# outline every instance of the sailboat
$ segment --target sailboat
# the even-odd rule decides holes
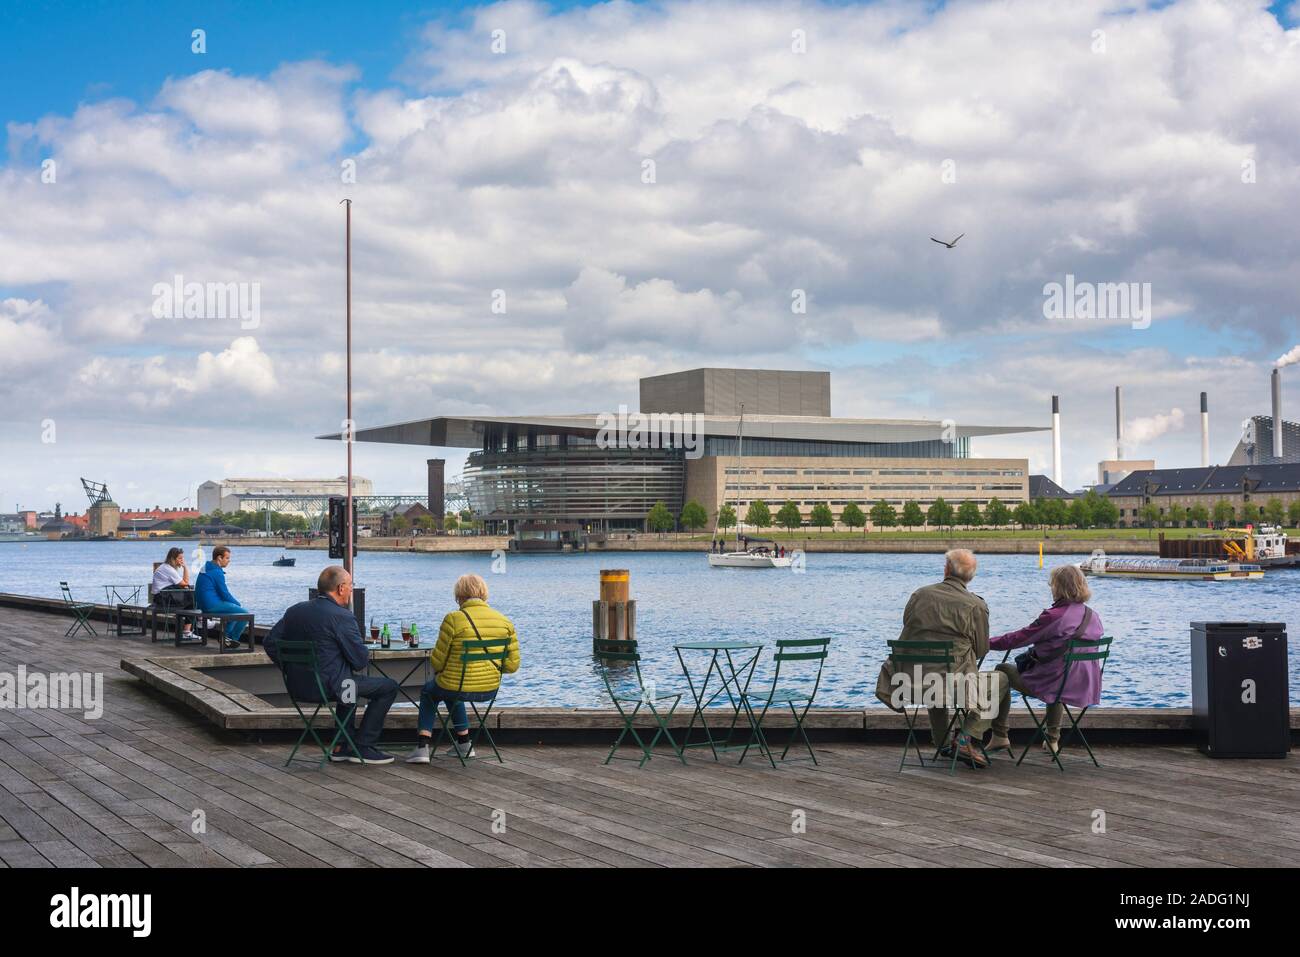
[[[778,556],[773,547],[769,547],[770,540],[760,538],[758,545],[750,545],[748,538],[743,545],[737,525],[737,538],[735,550],[719,553],[711,551],[708,556],[708,560],[710,568],[784,568],[792,566],[792,559],[789,555]],[[737,437],[737,460],[743,462],[743,426],[744,408],[743,403],[740,408]],[[714,540],[716,541],[718,529],[715,523]],[[726,484],[724,470],[724,490]]]

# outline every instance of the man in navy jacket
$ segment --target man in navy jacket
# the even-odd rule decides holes
[[[341,713],[351,709],[351,733],[360,753],[354,753],[344,741],[331,756],[331,760],[368,764],[391,764],[394,758],[378,749],[377,745],[386,716],[399,691],[399,685],[390,678],[363,674],[369,660],[359,624],[350,608],[352,582],[350,574],[341,566],[329,566],[319,575],[316,598],[293,605],[275,625],[264,642],[264,648],[271,659],[279,665],[279,646],[282,641],[309,641],[314,644],[318,668],[328,697]],[[288,692],[297,701],[318,702],[321,696],[309,667],[291,664],[283,667]],[[367,705],[359,733],[355,729],[355,707],[361,698],[367,698]]]

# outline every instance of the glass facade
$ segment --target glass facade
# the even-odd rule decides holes
[[[659,500],[676,516],[682,508],[685,473],[684,454],[678,449],[600,449],[593,445],[535,446],[531,449],[518,447],[513,451],[482,451],[471,453],[462,475],[471,510],[494,531],[512,531],[514,522],[524,520],[575,522],[599,531],[642,528],[646,515]]]
[[[743,439],[744,456],[767,457],[785,456],[792,457],[914,458],[932,458],[941,459],[969,457],[969,438],[962,437],[950,442],[939,440],[907,442],[874,443],[748,438]],[[703,454],[707,456],[736,457],[738,440],[733,437],[705,437]]]

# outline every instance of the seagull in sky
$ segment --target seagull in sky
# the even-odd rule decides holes
[[[946,242],[930,236],[931,240],[944,246],[950,249],[954,248],[957,243],[964,235],[964,232],[950,242]]]

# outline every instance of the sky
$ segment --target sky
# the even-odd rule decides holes
[[[638,377],[700,366],[830,369],[834,415],[946,419],[982,425],[1048,425],[1051,394],[1061,395],[1065,485],[1089,484],[1114,449],[1113,387],[1124,386],[1131,454],[1167,467],[1199,465],[1198,392],[1210,393],[1212,462],[1226,461],[1248,416],[1269,413],[1269,369],[1300,342],[1300,243],[1293,223],[1300,204],[1300,32],[1296,5],[1241,2],[670,2],[649,4],[27,3],[0,2],[0,122],[0,507],[84,509],[79,476],[106,482],[123,507],[183,504],[207,478],[338,476],[344,449],[314,436],[338,430],[344,415],[344,197],[353,200],[354,416],[359,428],[438,415],[611,411],[636,404]],[[442,456],[458,472],[464,451],[357,444],[355,468],[382,492],[421,492],[425,457]],[[1069,282],[1077,289],[1136,283],[1127,311],[1051,310],[1051,287]],[[1050,472],[1050,438],[1039,433],[974,440],[975,455],[1027,457],[1032,472]],[[185,286],[244,297],[239,315],[223,314],[216,300],[185,310]],[[1283,372],[1286,417],[1300,418],[1300,367]]]

